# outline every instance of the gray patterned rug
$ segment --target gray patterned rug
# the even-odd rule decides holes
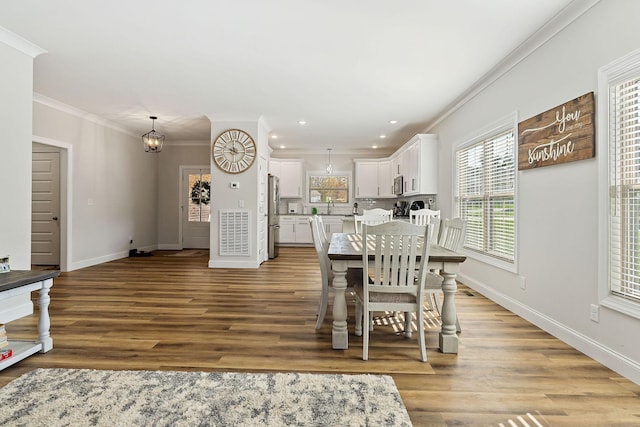
[[[277,373],[273,374],[159,371],[122,371],[71,369],[36,369],[12,381],[0,390],[0,426],[285,426],[411,426],[411,422],[391,376],[361,375],[330,375],[291,373]]]

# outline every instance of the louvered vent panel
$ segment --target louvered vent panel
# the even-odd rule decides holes
[[[235,256],[250,255],[249,210],[220,210],[219,227],[220,256]]]

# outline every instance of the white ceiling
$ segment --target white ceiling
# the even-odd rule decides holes
[[[179,140],[210,140],[210,122],[206,116],[253,120],[261,116],[278,139],[269,141],[273,148],[284,145],[289,149],[350,151],[369,150],[375,143],[385,150],[394,149],[432,123],[477,81],[568,4],[571,0],[230,0],[153,1],[149,0],[25,0],[15,1],[3,0],[0,5],[0,25],[48,51],[35,59],[34,92],[98,116],[140,135],[151,129],[150,115],[157,115],[156,129],[166,134],[168,143]],[[297,120],[307,120],[307,126],[300,126]]]

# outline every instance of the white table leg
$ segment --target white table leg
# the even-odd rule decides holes
[[[332,285],[334,289],[333,319],[332,340],[332,349],[348,349],[347,309],[345,294],[346,286],[347,288],[346,274],[348,266],[346,261],[332,260],[332,268],[334,275]]]
[[[49,291],[53,284],[53,279],[48,279],[43,282],[43,286],[39,291],[39,297],[38,302],[39,308],[38,331],[38,342],[42,344],[42,348],[41,353],[50,351],[53,347],[53,342],[50,333],[50,318],[48,308],[50,301]]]
[[[442,326],[439,336],[439,346],[442,353],[458,353],[458,340],[456,324],[457,315],[455,303],[455,294],[457,290],[457,284],[455,279],[459,266],[457,263],[445,263],[443,268],[440,273],[444,279],[442,286],[444,296],[443,301],[441,314]]]

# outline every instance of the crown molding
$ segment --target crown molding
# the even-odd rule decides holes
[[[3,27],[0,27],[0,41],[17,50],[24,53],[33,58],[37,57],[39,55],[48,52],[20,36],[10,31]]]
[[[74,116],[114,130],[136,138],[140,137],[140,136],[127,129],[124,128],[110,121],[104,119],[94,114],[85,111],[35,92],[33,94],[33,102],[37,103]]]
[[[458,98],[452,102],[436,120],[429,124],[424,133],[429,133],[437,125],[474,98],[526,58],[598,3],[601,0],[575,0],[566,6],[544,25],[517,47],[508,55],[485,74]]]

